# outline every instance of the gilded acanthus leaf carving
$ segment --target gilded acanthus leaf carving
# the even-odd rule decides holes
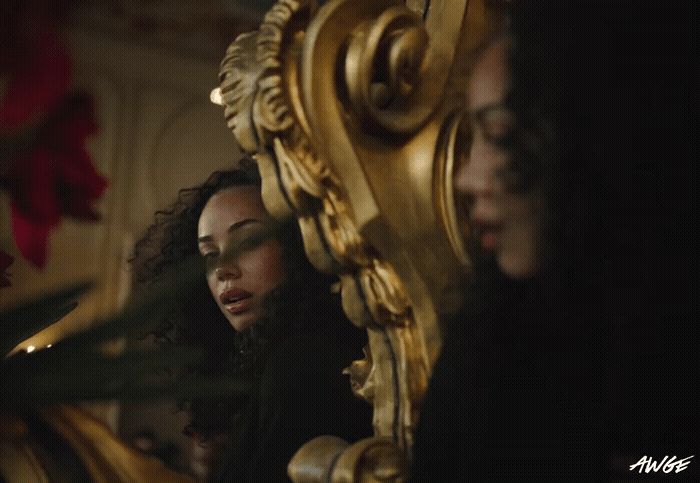
[[[257,84],[263,71],[254,56],[257,34],[253,32],[241,34],[229,47],[221,64],[220,79],[220,95],[227,124],[243,149],[248,152],[256,152],[260,147],[261,133],[257,132],[257,127],[252,118],[251,114],[258,89]]]
[[[410,302],[400,279],[389,264],[374,258],[371,264],[359,270],[359,276],[363,289],[368,307],[374,320],[380,323],[398,326],[405,326],[411,323]]]
[[[372,402],[374,395],[374,378],[372,372],[374,368],[370,350],[368,345],[363,350],[364,358],[353,362],[348,368],[344,369],[343,374],[349,375],[352,389],[356,395],[366,400]]]
[[[341,262],[351,266],[368,264],[369,260],[365,253],[366,247],[362,238],[358,231],[351,214],[349,205],[336,186],[326,190],[322,203],[322,211],[321,224],[332,248],[333,252]]]
[[[291,110],[289,97],[285,91],[284,79],[285,75],[285,55],[288,50],[293,50],[295,46],[300,40],[295,34],[309,21],[310,17],[316,8],[316,2],[311,0],[279,0],[265,16],[257,35],[255,56],[263,75],[258,84],[261,98],[260,102],[256,103],[256,109],[254,114],[256,122],[271,135],[279,134],[297,126]]]

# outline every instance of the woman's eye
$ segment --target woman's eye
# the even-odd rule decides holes
[[[483,130],[485,137],[494,141],[494,142],[511,137],[514,131],[514,126],[510,119],[496,119],[484,123]]]
[[[513,131],[496,136],[490,136],[489,141],[495,146],[501,149],[506,150],[510,150],[514,148],[515,142],[515,136]]]
[[[515,133],[515,119],[511,112],[504,109],[497,109],[485,113],[480,126],[484,139],[499,147],[508,148],[514,139]]]

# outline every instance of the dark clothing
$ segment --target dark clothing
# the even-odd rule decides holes
[[[586,2],[515,2],[508,29],[512,39],[509,66],[511,81],[509,97],[518,124],[527,121],[526,128],[553,127],[553,156],[539,156],[532,165],[553,180],[547,196],[551,249],[549,266],[561,272],[559,282],[569,283],[556,294],[557,282],[525,302],[526,294],[518,293],[484,303],[488,310],[468,310],[455,320],[433,374],[421,413],[414,451],[413,479],[417,481],[458,481],[504,477],[511,481],[557,476],[564,482],[581,475],[585,480],[654,478],[698,479],[698,412],[697,257],[697,189],[687,185],[698,178],[685,170],[685,166],[697,167],[696,156],[685,157],[676,151],[689,144],[679,121],[687,95],[675,97],[669,88],[685,77],[669,66],[686,64],[677,53],[685,47],[677,35],[662,35],[657,25],[678,25],[661,18],[653,6],[653,30],[640,23],[645,9],[637,7],[632,20],[628,6],[592,10]],[[695,455],[686,471],[676,474],[630,472],[630,467],[647,455],[660,462],[666,455],[680,459]],[[593,25],[601,26],[593,43],[590,34]]]
[[[303,444],[319,435],[334,435],[351,442],[372,435],[372,407],[353,395],[348,377],[341,374],[343,368],[362,356],[361,349],[364,336],[362,331],[350,327],[338,330],[331,325],[342,323],[332,320],[330,327],[321,331],[293,334],[281,341],[272,348],[267,358],[256,393],[249,401],[240,418],[222,470],[215,479],[219,481],[248,481],[265,482],[288,481],[287,468],[290,459]],[[349,325],[347,320],[341,322]]]
[[[665,456],[681,459],[697,454],[697,332],[692,302],[680,295],[684,288],[673,288],[673,299],[666,287],[654,283],[655,278],[633,276],[638,267],[631,263],[626,271],[610,270],[605,282],[592,284],[598,291],[586,290],[580,281],[557,292],[551,283],[501,281],[474,289],[483,296],[453,321],[433,373],[417,430],[412,475],[414,481],[456,481],[470,478],[518,480],[552,478],[566,481],[579,478],[590,481],[647,477],[659,478],[662,473],[631,473],[630,467],[646,456],[661,462]],[[698,479],[697,455],[683,473],[667,475],[677,479]]]
[[[483,299],[474,303],[453,322],[434,370],[417,429],[412,477],[416,481],[454,481],[472,478],[505,479],[595,477],[596,473],[590,464],[599,445],[594,441],[591,340],[590,329],[561,331],[561,321],[546,316],[548,307],[535,308],[533,304],[540,296],[542,289],[537,282],[512,282],[500,280],[483,289]]]

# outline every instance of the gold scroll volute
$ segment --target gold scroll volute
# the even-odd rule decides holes
[[[402,4],[384,10],[376,20],[366,22],[353,32],[345,57],[345,80],[352,105],[363,121],[394,133],[406,133],[414,131],[424,122],[434,109],[435,97],[429,97],[429,84],[421,81],[426,72],[429,38],[421,18]]]
[[[471,141],[471,131],[468,112],[461,110],[457,110],[446,117],[436,150],[434,173],[434,184],[435,204],[440,214],[444,230],[448,237],[455,255],[465,267],[471,264],[466,242],[469,234],[466,200],[457,196],[454,190],[454,179],[460,166],[468,161],[468,151]]]

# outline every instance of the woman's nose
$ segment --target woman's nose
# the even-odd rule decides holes
[[[482,169],[475,169],[474,164],[467,161],[459,168],[454,180],[456,191],[462,194],[476,198],[489,198],[493,196],[493,185],[492,181],[486,172]]]
[[[494,168],[501,161],[494,154],[489,146],[485,143],[480,135],[475,137],[470,148],[468,158],[463,161],[456,174],[454,182],[456,190],[464,195],[468,195],[476,199],[480,198],[487,199],[493,198],[495,189]]]
[[[226,263],[228,264],[218,266],[215,270],[215,274],[218,281],[224,281],[228,279],[235,279],[241,277],[241,271],[236,263]]]

